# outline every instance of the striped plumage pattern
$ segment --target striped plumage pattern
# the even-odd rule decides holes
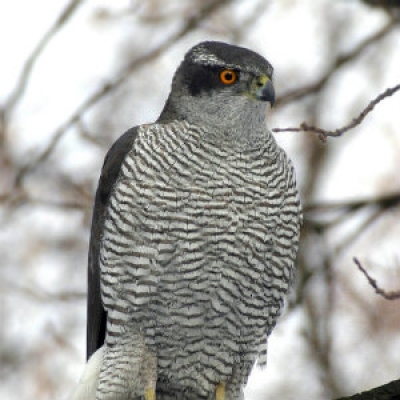
[[[158,399],[185,400],[213,399],[216,385],[221,382],[226,383],[227,400],[237,399],[256,359],[265,349],[267,337],[275,324],[294,273],[294,261],[298,243],[300,208],[292,165],[270,133],[255,147],[239,150],[233,143],[216,143],[203,128],[182,120],[139,127],[136,139],[124,160],[108,202],[100,245],[101,292],[104,307],[108,313],[106,341],[97,394],[98,400],[113,399],[140,398],[146,388],[157,382]]]

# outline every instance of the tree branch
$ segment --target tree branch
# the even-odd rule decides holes
[[[363,53],[366,48],[380,40],[390,33],[396,25],[397,21],[393,19],[379,30],[365,39],[357,46],[352,50],[350,52],[344,53],[338,56],[323,76],[322,76],[315,82],[296,89],[291,90],[279,97],[275,104],[277,107],[282,106],[310,95],[312,95],[321,91],[333,76],[338,69],[352,61]]]
[[[40,302],[47,303],[62,302],[79,301],[84,300],[87,296],[86,292],[83,292],[71,290],[60,291],[60,290],[55,293],[49,292],[41,288],[36,288],[20,285],[18,285],[8,281],[4,281],[1,286],[0,286],[3,292],[6,291],[19,294],[28,297],[33,300]]]
[[[312,203],[304,205],[303,209],[305,213],[322,212],[334,212],[339,211],[350,212],[358,210],[363,207],[373,205],[377,205],[383,208],[389,208],[396,205],[400,203],[400,193],[393,193],[391,194],[384,195],[377,197],[367,198],[349,201],[347,202],[338,202],[316,203]]]
[[[347,397],[343,397],[335,400],[400,400],[400,380],[396,380],[381,386],[374,388],[370,390]]]
[[[379,213],[397,206],[400,204],[400,193],[394,193],[377,197],[354,200],[346,202],[311,203],[303,206],[303,210],[305,215],[305,222],[319,229],[326,229],[341,222],[345,219],[347,220],[349,214],[356,212],[363,208],[372,206],[378,208],[377,212]],[[319,221],[318,219],[311,216],[316,215],[320,215],[324,214],[324,222]],[[327,214],[331,214],[332,216],[329,220]]]
[[[45,34],[39,42],[34,50],[25,63],[20,78],[16,87],[8,99],[4,109],[6,115],[10,114],[23,95],[25,91],[34,66],[37,60],[51,39],[64,25],[70,18],[82,2],[82,0],[71,0],[52,26]]]
[[[317,133],[321,141],[325,142],[328,137],[337,137],[341,136],[348,131],[352,129],[361,123],[365,118],[375,107],[380,102],[387,97],[391,96],[395,93],[400,90],[400,83],[395,86],[387,89],[371,101],[369,103],[361,112],[358,116],[351,121],[351,122],[344,126],[335,130],[326,130],[315,126],[309,125],[304,121],[299,127],[293,128],[275,128],[271,130],[274,132],[308,132]]]
[[[206,5],[195,15],[189,19],[183,27],[179,31],[172,35],[163,43],[148,53],[139,58],[134,60],[126,67],[122,73],[102,86],[94,93],[86,99],[70,118],[61,125],[54,133],[49,143],[45,149],[36,159],[22,167],[15,177],[15,186],[20,186],[25,176],[29,173],[33,171],[48,158],[60,140],[66,132],[69,129],[77,123],[83,115],[86,112],[103,98],[111,93],[129,78],[132,73],[147,63],[155,59],[165,52],[179,40],[198,27],[207,17],[233,0],[220,0],[216,2],[211,2]]]
[[[357,266],[360,271],[364,274],[368,281],[370,285],[374,288],[376,293],[381,296],[388,300],[395,300],[400,299],[400,290],[396,291],[386,291],[378,286],[377,281],[370,276],[359,260],[355,257],[353,259],[354,262]]]
[[[398,0],[361,0],[365,3],[372,7],[391,8],[400,8],[400,1]]]

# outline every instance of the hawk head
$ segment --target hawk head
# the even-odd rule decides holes
[[[175,119],[183,119],[208,129],[213,129],[223,133],[228,133],[234,130],[243,130],[247,126],[254,129],[261,124],[265,126],[266,101],[273,105],[275,100],[275,93],[272,81],[273,68],[269,62],[260,55],[248,49],[220,42],[208,41],[200,43],[189,50],[177,70],[172,83],[171,92],[163,112],[160,117],[160,121]]]

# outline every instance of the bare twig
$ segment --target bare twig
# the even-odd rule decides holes
[[[220,0],[216,2],[211,2],[206,5],[195,15],[187,20],[185,24],[179,31],[172,35],[157,47],[139,58],[134,60],[114,79],[105,84],[83,102],[67,121],[64,122],[54,133],[48,145],[36,159],[22,167],[16,176],[15,181],[16,186],[19,186],[26,175],[34,170],[49,157],[56,146],[65,133],[80,120],[83,114],[107,95],[111,93],[115,90],[130,77],[132,73],[147,63],[157,58],[190,32],[198,27],[207,17],[233,0]]]
[[[367,207],[376,207],[377,209],[374,214],[374,218],[380,215],[382,212],[397,206],[400,204],[400,193],[394,193],[375,197],[355,200],[344,202],[332,202],[304,204],[303,209],[305,216],[304,220],[307,224],[318,230],[329,228],[340,223],[344,220],[348,220],[349,215]]]
[[[327,137],[337,137],[341,136],[348,131],[352,129],[361,123],[365,118],[375,107],[380,102],[387,97],[391,96],[395,93],[400,90],[400,84],[393,87],[388,88],[382,93],[375,98],[364,108],[360,114],[349,123],[342,127],[332,131],[323,129],[315,126],[309,125],[304,121],[299,127],[293,128],[277,128],[273,129],[273,132],[308,132],[317,133],[322,141],[326,141]]]
[[[352,51],[337,56],[335,60],[325,74],[315,82],[296,89],[291,90],[279,97],[274,105],[279,107],[313,94],[315,94],[322,90],[329,81],[340,68],[352,61],[362,54],[369,46],[377,42],[390,33],[397,23],[395,19],[391,19],[384,27],[362,41]]]
[[[306,314],[309,321],[309,325],[307,337],[309,344],[312,356],[318,364],[323,386],[326,391],[326,395],[333,396],[340,392],[337,381],[332,373],[331,355],[332,349],[332,316],[336,305],[334,275],[332,265],[332,258],[326,250],[322,256],[322,268],[319,272],[319,278],[323,283],[325,289],[323,297],[315,297],[315,292],[307,290],[305,294],[303,303]],[[323,241],[325,240],[322,236],[318,239]]]
[[[26,88],[34,66],[37,60],[49,42],[54,36],[64,25],[74,13],[79,5],[82,3],[82,0],[71,0],[52,26],[41,39],[34,50],[25,63],[20,78],[16,87],[10,96],[4,108],[6,115],[11,113],[13,109],[22,97]]]
[[[384,195],[377,197],[366,198],[355,200],[350,201],[319,203],[312,203],[304,205],[303,209],[305,213],[335,212],[341,211],[346,213],[358,210],[363,207],[367,206],[376,205],[384,209],[389,208],[396,205],[400,203],[400,193],[393,193],[391,194]]]
[[[86,298],[86,292],[74,291],[75,290],[57,291],[56,293],[48,292],[42,288],[36,288],[14,284],[13,282],[9,282],[5,281],[1,286],[2,292],[7,291],[20,294],[28,297],[36,301],[46,303],[60,302],[79,301]]]
[[[385,208],[379,208],[372,212],[363,222],[358,225],[357,229],[354,229],[352,233],[347,234],[345,240],[342,240],[341,244],[339,244],[334,248],[334,252],[338,255],[351,247],[356,240],[358,240],[362,233],[367,231],[367,229],[375,223],[380,217],[384,215],[385,211]]]
[[[23,96],[32,73],[33,68],[41,54],[42,54],[47,45],[56,34],[66,23],[69,20],[83,0],[71,0],[51,27],[40,40],[33,51],[27,59],[24,65],[16,86],[0,109],[0,168],[3,170],[7,170],[12,168],[12,162],[6,146],[7,125],[11,115],[16,106]]]
[[[11,210],[15,208],[20,207],[24,205],[28,205],[31,207],[45,207],[49,209],[58,209],[64,211],[64,212],[77,210],[78,211],[87,211],[91,210],[92,203],[85,203],[81,201],[66,200],[62,201],[55,201],[51,199],[47,199],[35,198],[31,197],[25,193],[22,195],[17,197],[11,198],[12,201],[8,201],[8,205]],[[2,200],[0,197],[0,202]]]
[[[365,216],[362,221],[358,223],[356,228],[346,234],[346,238],[334,249],[337,254],[352,246],[350,245],[379,218],[389,210],[400,205],[400,193],[394,193],[392,194],[384,195],[373,198],[360,199],[347,202],[336,202],[304,205],[305,216],[304,220],[306,230],[311,228],[314,232],[321,233],[336,226],[344,221],[348,221],[351,216],[358,211],[367,209],[371,211],[368,216]]]
[[[380,197],[346,202],[311,204],[304,206],[304,220],[306,228],[312,228],[314,231],[321,232],[336,226],[344,221],[348,221],[350,215],[369,206],[373,212],[371,215],[359,225],[357,229],[353,234],[348,236],[341,246],[337,247],[335,251],[342,251],[344,247],[349,247],[354,240],[364,231],[378,218],[388,210],[399,205],[400,205],[400,193],[396,193],[391,195],[385,195]]]
[[[356,258],[354,256],[353,260],[354,262],[362,273],[364,274],[368,281],[370,285],[374,288],[376,293],[381,296],[388,300],[393,300],[400,299],[400,290],[396,291],[386,291],[378,286],[377,281],[371,277],[362,265],[360,261]]]

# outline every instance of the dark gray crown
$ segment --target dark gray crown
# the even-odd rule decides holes
[[[270,63],[263,57],[257,53],[249,49],[221,42],[213,41],[206,41],[198,44],[188,51],[185,57],[185,61],[191,63],[204,65],[237,69],[257,75],[266,74],[270,77],[272,77],[273,69]]]

